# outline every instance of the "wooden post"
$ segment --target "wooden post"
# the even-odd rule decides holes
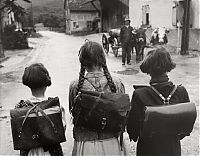
[[[100,23],[101,25],[100,32],[103,32],[103,15],[101,14],[103,14],[102,10],[102,6],[100,4]]]
[[[0,10],[0,58],[6,57],[5,56],[3,46],[3,10]],[[0,1],[0,4],[3,4],[2,3],[2,1]],[[0,6],[3,6],[1,5],[0,5]]]
[[[177,54],[181,53],[180,52],[180,33],[181,25],[180,21],[178,21],[177,26],[178,31],[177,44]]]
[[[188,54],[189,40],[189,26],[190,20],[189,22],[190,16],[190,0],[185,0],[184,3],[184,9],[183,24],[182,35],[181,50],[181,55],[185,55]]]
[[[33,9],[33,1],[31,1],[31,24],[33,31],[34,29],[34,22]]]
[[[66,34],[72,35],[71,34],[71,19],[69,5],[69,0],[65,0],[64,5],[65,12],[66,16]]]

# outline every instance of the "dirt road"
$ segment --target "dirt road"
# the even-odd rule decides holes
[[[28,51],[24,51],[16,52],[16,56],[11,55],[12,57],[8,60],[2,63],[4,67],[0,68],[1,75],[0,76],[0,129],[0,136],[1,140],[0,145],[0,155],[16,155],[20,152],[13,150],[12,139],[10,124],[9,110],[21,99],[25,99],[30,96],[30,92],[28,88],[22,85],[21,78],[24,68],[28,65],[34,62],[42,62],[48,69],[52,78],[52,85],[47,90],[47,96],[59,96],[61,104],[63,105],[66,110],[67,126],[66,136],[68,141],[62,144],[65,155],[70,155],[72,150],[73,143],[71,117],[68,111],[68,89],[70,82],[78,77],[79,68],[78,53],[80,47],[86,38],[94,41],[101,42],[101,35],[99,34],[92,35],[85,37],[76,37],[58,33],[45,31],[40,33],[44,36],[38,39],[34,39],[32,43],[37,43],[34,48]],[[178,67],[169,74],[171,80],[177,84],[183,84],[187,89],[189,93],[191,101],[195,102],[198,107],[199,103],[199,57],[187,56],[181,56],[173,54],[173,57]],[[149,77],[139,71],[139,64],[136,64],[134,60],[132,60],[132,66],[121,67],[121,57],[115,58],[110,52],[107,58],[108,66],[111,72],[111,74],[121,78],[125,85],[126,91],[131,97],[133,89],[132,84],[148,84]],[[198,155],[199,145],[198,147],[199,142],[198,138],[199,134],[199,119],[197,119],[194,130],[190,137],[186,137],[182,142],[182,151],[183,155]],[[125,134],[125,143],[128,153],[131,155],[135,154],[135,143],[130,143],[127,134]],[[135,59],[134,55],[132,59]]]

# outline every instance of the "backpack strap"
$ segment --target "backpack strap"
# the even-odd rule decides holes
[[[84,79],[86,80],[90,83],[88,84],[92,84],[90,85],[97,91],[99,91],[99,88],[98,88],[91,82],[86,78]]]
[[[150,86],[152,90],[156,93],[157,93],[158,96],[162,99],[164,104],[167,105],[169,105],[169,102],[172,96],[176,90],[177,89],[177,85],[175,85],[172,91],[166,99],[160,92],[159,94],[159,92],[155,87],[151,86]]]
[[[97,87],[91,82],[86,78],[84,79],[87,80],[92,86],[95,90],[95,91],[99,92],[103,92],[103,88],[102,90],[101,85],[99,82],[100,86],[98,87]]]

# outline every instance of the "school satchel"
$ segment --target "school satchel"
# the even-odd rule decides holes
[[[63,127],[61,110],[58,96],[45,101],[34,103],[33,102],[31,107],[18,108],[10,110],[11,121],[12,135],[13,138],[14,150],[26,150],[39,147],[47,147],[55,145],[66,141],[64,127]]]
[[[74,112],[74,125],[77,127],[84,127],[91,130],[98,131],[104,131],[116,133],[122,131],[125,125],[127,116],[127,112],[130,111],[130,105],[131,107],[129,96],[128,94],[116,93],[106,93],[94,91],[89,91],[81,90],[75,99],[75,108],[73,112]]]
[[[154,106],[146,106],[145,114],[145,118],[143,123],[143,127],[141,135],[144,137],[149,137],[157,135],[188,135],[192,132],[194,124],[196,119],[197,113],[196,109],[195,104],[191,102],[174,104],[173,105],[169,105],[169,101],[175,91],[177,87],[176,85],[173,90],[168,97],[169,98],[164,98],[156,89],[151,87],[159,96],[163,99],[164,105]]]

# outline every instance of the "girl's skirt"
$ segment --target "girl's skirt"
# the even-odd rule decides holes
[[[74,145],[72,153],[72,156],[88,156],[92,155],[99,156],[107,155],[110,156],[114,155],[121,156],[125,156],[126,154],[125,148],[123,147],[121,151],[121,145],[120,147],[119,140],[116,138],[111,138],[109,139],[104,140],[88,141],[74,141]]]
[[[50,155],[48,151],[46,152],[44,152],[43,148],[38,148],[34,149],[31,149],[28,154],[28,156],[50,156]]]

